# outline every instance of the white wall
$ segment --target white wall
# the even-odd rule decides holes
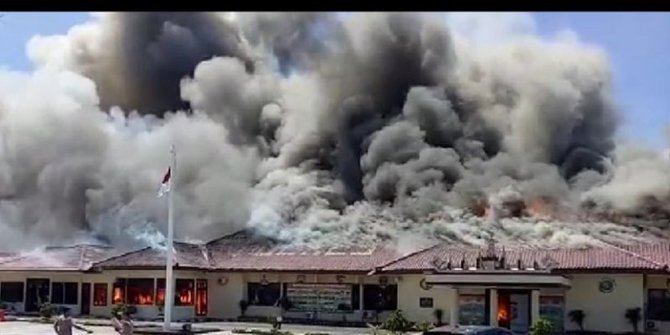
[[[625,310],[637,307],[643,308],[644,303],[643,294],[643,275],[639,274],[585,274],[570,276],[572,280],[572,286],[566,293],[566,330],[575,330],[579,327],[570,320],[567,314],[570,310],[581,309],[585,312],[584,326],[585,330],[596,331],[619,332],[632,331],[632,327],[625,317]],[[610,293],[603,293],[599,291],[599,282],[604,278],[613,278],[616,284],[614,290]]]
[[[450,320],[451,309],[456,307],[452,303],[456,294],[456,290],[444,285],[436,285],[428,290],[424,290],[420,285],[420,281],[424,278],[424,275],[403,275],[401,280],[398,284],[398,307],[410,321],[418,322],[425,321],[435,323],[434,310],[438,308],[443,309],[443,316],[442,321],[447,324]],[[421,308],[419,304],[420,298],[433,298],[433,308]]]

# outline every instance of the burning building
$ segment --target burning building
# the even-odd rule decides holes
[[[412,321],[434,321],[434,309],[443,309],[446,324],[487,324],[498,325],[522,332],[541,317],[550,319],[559,331],[577,328],[566,316],[570,310],[582,310],[589,316],[583,325],[589,330],[620,332],[628,330],[629,324],[624,316],[626,309],[641,307],[646,327],[663,332],[670,330],[666,305],[670,302],[665,295],[670,281],[670,245],[666,242],[621,247],[603,243],[586,248],[542,248],[490,243],[484,248],[441,243],[403,256],[393,248],[381,246],[370,249],[309,249],[290,247],[260,238],[248,232],[239,232],[203,244],[175,243],[175,292],[173,312],[175,320],[253,320],[282,315],[286,321],[300,322],[327,321],[361,324],[383,318],[391,311],[399,309]],[[165,250],[146,248],[120,254],[109,248],[87,245],[62,248],[48,248],[39,253],[8,256],[0,262],[0,298],[9,310],[19,313],[37,313],[39,303],[47,301],[70,307],[76,315],[108,316],[115,303],[126,303],[137,307],[137,318],[150,320],[161,318],[165,296]],[[249,307],[241,311],[241,301]],[[284,297],[291,304],[281,304]]]
[[[656,306],[668,303],[664,293],[667,247],[658,241],[668,236],[664,202],[670,198],[670,160],[658,152],[616,144],[617,110],[606,53],[576,39],[547,40],[532,34],[493,45],[482,45],[458,27],[453,15],[406,13],[365,13],[350,15],[327,13],[99,13],[62,36],[37,36],[27,46],[36,71],[28,73],[0,70],[0,245],[19,253],[0,257],[0,299],[20,311],[32,312],[42,300],[71,306],[80,314],[106,314],[117,301],[135,304],[141,318],[157,318],[164,298],[162,235],[165,230],[165,204],[152,195],[168,162],[167,149],[174,144],[179,152],[179,168],[175,170],[175,234],[179,240],[200,242],[176,244],[176,318],[238,318],[240,300],[248,301],[247,317],[278,314],[277,298],[286,296],[295,301],[286,318],[365,320],[376,312],[401,309],[414,320],[432,320],[432,309],[443,308],[451,323],[498,323],[524,329],[542,313],[554,318],[559,326],[574,327],[563,318],[569,309],[585,309],[587,329],[624,330],[625,321],[605,321],[631,307],[644,307],[645,318],[661,322],[670,319]],[[73,245],[77,247],[43,249],[45,245]],[[528,313],[512,313],[514,303]],[[20,252],[38,246],[39,253]],[[497,246],[483,248],[492,239]],[[204,244],[214,236],[227,236]]]

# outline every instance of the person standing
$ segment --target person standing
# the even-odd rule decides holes
[[[112,324],[115,330],[121,335],[134,335],[134,326],[130,317],[129,313],[123,313],[121,319],[114,317],[112,320]]]
[[[54,329],[57,335],[73,335],[73,328],[83,331],[87,333],[93,333],[92,331],[85,328],[76,324],[72,319],[70,313],[70,309],[64,308],[61,315],[59,316],[54,324]]]

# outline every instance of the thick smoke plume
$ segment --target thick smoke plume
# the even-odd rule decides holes
[[[102,13],[62,36],[34,37],[27,49],[37,68],[32,73],[0,72],[0,191],[0,225],[4,233],[0,241],[11,248],[98,239],[120,246],[161,244],[158,231],[165,230],[165,202],[154,197],[161,177],[169,162],[168,147],[173,142],[179,155],[176,177],[176,234],[181,240],[203,240],[244,228],[284,242],[315,247],[337,244],[367,244],[388,240],[412,249],[437,240],[474,244],[490,239],[527,244],[581,244],[599,240],[622,243],[661,236],[666,227],[657,217],[670,211],[661,205],[670,198],[669,160],[659,153],[629,148],[614,141],[619,120],[606,54],[573,38],[541,39],[528,34],[493,44],[483,44],[450,28],[437,14],[381,13],[344,16],[321,13]],[[657,221],[640,221],[653,213]]]

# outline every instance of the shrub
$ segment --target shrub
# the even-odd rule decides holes
[[[420,332],[426,332],[433,328],[433,324],[427,321],[423,321],[415,325],[415,329]]]
[[[53,317],[56,312],[56,307],[51,304],[47,302],[41,304],[39,310],[40,317],[44,320],[49,320]]]
[[[394,310],[389,316],[385,322],[383,323],[382,328],[387,330],[395,334],[401,334],[408,331],[412,330],[412,325],[410,321],[406,319],[400,310]]]
[[[553,331],[553,324],[551,321],[547,319],[542,318],[536,322],[531,328],[531,335],[550,335]]]
[[[582,332],[583,330],[584,332],[583,322],[585,317],[585,313],[581,310],[571,310],[568,314],[571,321],[577,324]]]
[[[132,315],[137,313],[137,307],[133,305],[129,305],[124,303],[118,303],[113,306],[111,311],[112,315],[113,316],[117,317],[125,314]]]

